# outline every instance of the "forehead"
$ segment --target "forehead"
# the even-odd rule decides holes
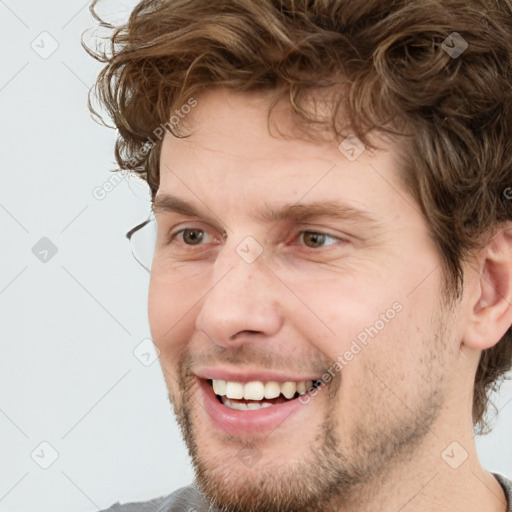
[[[197,97],[197,106],[184,118],[184,125],[190,136],[186,138],[177,138],[167,132],[163,142],[160,163],[160,188],[157,195],[174,194],[196,202],[202,198],[216,196],[219,204],[231,205],[234,195],[245,200],[243,206],[254,208],[250,197],[273,199],[293,204],[302,200],[315,201],[340,201],[348,205],[377,210],[400,206],[409,208],[414,207],[412,199],[399,183],[399,160],[396,143],[383,141],[378,150],[365,149],[361,142],[351,140],[340,147],[339,141],[297,138],[292,119],[284,105],[277,105],[272,116],[283,136],[273,129],[273,134],[269,133],[268,122],[269,101],[261,96],[219,89]]]
[[[182,118],[182,123],[189,138],[177,139],[167,132],[164,141],[164,147],[178,144],[181,151],[210,151],[212,155],[221,150],[232,158],[238,157],[242,160],[264,160],[268,158],[280,158],[285,150],[286,159],[300,160],[307,156],[328,162],[329,156],[324,154],[327,148],[337,147],[337,143],[333,142],[333,135],[327,131],[321,132],[312,125],[299,124],[291,112],[289,104],[285,98],[273,106],[270,119],[271,98],[261,93],[241,93],[222,88],[217,88],[204,93],[197,97],[195,108]],[[326,116],[329,112],[319,113]],[[321,140],[327,138],[332,140]]]

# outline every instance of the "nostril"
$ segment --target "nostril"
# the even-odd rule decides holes
[[[251,330],[245,330],[239,332],[233,336],[232,337],[233,340],[236,340],[239,336],[243,336],[248,334],[253,335],[262,334],[261,331]]]

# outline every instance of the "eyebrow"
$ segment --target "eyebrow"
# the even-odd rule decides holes
[[[264,203],[258,210],[252,212],[251,218],[257,221],[270,223],[288,220],[300,223],[319,218],[325,218],[348,221],[364,224],[370,228],[379,226],[377,218],[369,211],[336,201],[322,201],[307,203],[285,204],[281,206],[272,206]],[[154,213],[175,213],[190,217],[204,217],[205,213],[185,200],[169,194],[160,194],[155,197],[153,208]],[[214,216],[218,218],[212,210],[206,207]]]

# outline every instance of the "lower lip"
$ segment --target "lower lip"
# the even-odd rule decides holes
[[[201,390],[204,398],[203,402],[212,424],[216,429],[235,436],[252,435],[260,435],[272,431],[278,427],[285,421],[293,416],[303,409],[305,404],[301,403],[298,398],[279,404],[255,410],[242,411],[230,408],[220,403],[215,394],[211,385],[204,379],[198,379]]]

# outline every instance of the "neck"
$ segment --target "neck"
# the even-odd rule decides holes
[[[507,499],[503,489],[494,476],[483,468],[478,460],[471,417],[472,397],[461,403],[460,396],[458,400],[447,400],[439,417],[421,443],[412,453],[403,455],[400,460],[390,463],[375,480],[365,482],[360,489],[354,489],[353,498],[341,508],[334,505],[333,512],[362,512],[370,510],[378,510],[382,512],[430,512],[434,510],[449,510],[453,512],[507,512]],[[462,423],[460,418],[466,418]]]

